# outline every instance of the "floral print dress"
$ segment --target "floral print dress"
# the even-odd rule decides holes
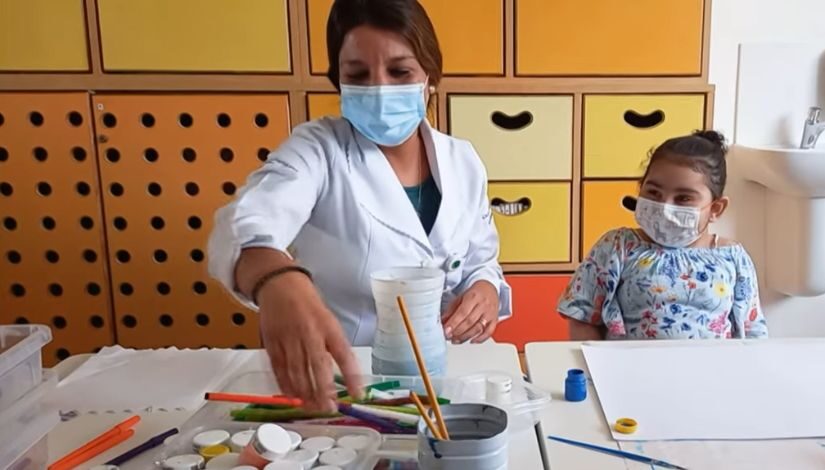
[[[756,273],[752,260],[741,245],[706,248],[666,248],[643,239],[636,230],[624,228],[612,231],[603,236],[577,270],[561,299],[558,308],[560,313],[572,319],[606,327],[608,339],[681,338],[767,338],[767,325],[760,306]]]

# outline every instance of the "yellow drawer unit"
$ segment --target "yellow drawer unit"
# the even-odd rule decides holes
[[[583,176],[587,178],[631,178],[641,176],[650,151],[669,138],[688,134],[695,130],[704,128],[705,94],[682,94],[678,95],[586,95],[584,103]]]
[[[623,227],[636,227],[633,213],[622,206],[623,197],[630,196],[635,197],[638,193],[638,181],[634,180],[628,181],[585,181],[582,186],[582,258],[586,257],[593,246],[605,233],[613,229]]]
[[[308,120],[312,120],[328,116],[339,117],[341,113],[340,108],[340,96],[335,93],[307,93],[306,98]],[[431,104],[428,108],[428,119],[432,126],[436,127],[437,103],[436,96],[431,96]]]
[[[500,263],[554,263],[569,262],[571,255],[571,183],[490,183],[488,193],[500,239]]]
[[[0,71],[87,71],[89,67],[84,4],[83,0],[0,0]]]
[[[519,180],[568,180],[572,178],[572,163],[573,103],[572,96],[494,95],[487,96],[451,95],[449,99],[449,126],[451,135],[469,140],[475,147],[485,164],[490,179],[496,181]]]
[[[111,71],[251,72],[286,73],[291,71],[289,32],[286,0],[245,0],[233,2],[221,0],[97,0],[104,69]]]
[[[444,73],[450,75],[504,75],[504,0],[419,0],[426,10],[435,28],[444,60]],[[333,0],[301,0],[307,2],[311,73],[324,75],[328,68],[328,62],[326,44],[326,25]]]
[[[515,0],[516,18],[516,73],[521,75],[616,76],[696,76],[702,73],[702,49],[704,25],[704,0]]]

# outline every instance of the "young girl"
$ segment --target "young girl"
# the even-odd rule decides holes
[[[672,138],[653,151],[640,187],[635,216],[641,229],[620,228],[605,234],[578,268],[558,306],[559,312],[570,318],[570,333],[573,340],[605,339],[680,338],[748,338],[767,337],[767,326],[760,306],[755,268],[745,249],[740,245],[710,233],[707,227],[721,217],[728,205],[728,198],[723,195],[726,181],[726,169],[724,136],[712,131],[701,131],[689,136]]]

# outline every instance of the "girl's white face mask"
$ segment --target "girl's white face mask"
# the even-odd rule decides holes
[[[638,224],[651,239],[661,245],[671,248],[682,248],[690,246],[698,240],[703,232],[700,230],[701,208],[679,206],[661,203],[640,197],[637,201],[635,212],[635,218]]]

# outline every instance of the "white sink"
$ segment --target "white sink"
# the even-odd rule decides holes
[[[732,149],[732,155],[738,160],[736,170],[747,180],[756,182],[777,193],[788,196],[807,198],[820,198],[825,197],[825,149],[815,149],[807,150],[792,148],[766,147],[754,147],[736,144]]]

